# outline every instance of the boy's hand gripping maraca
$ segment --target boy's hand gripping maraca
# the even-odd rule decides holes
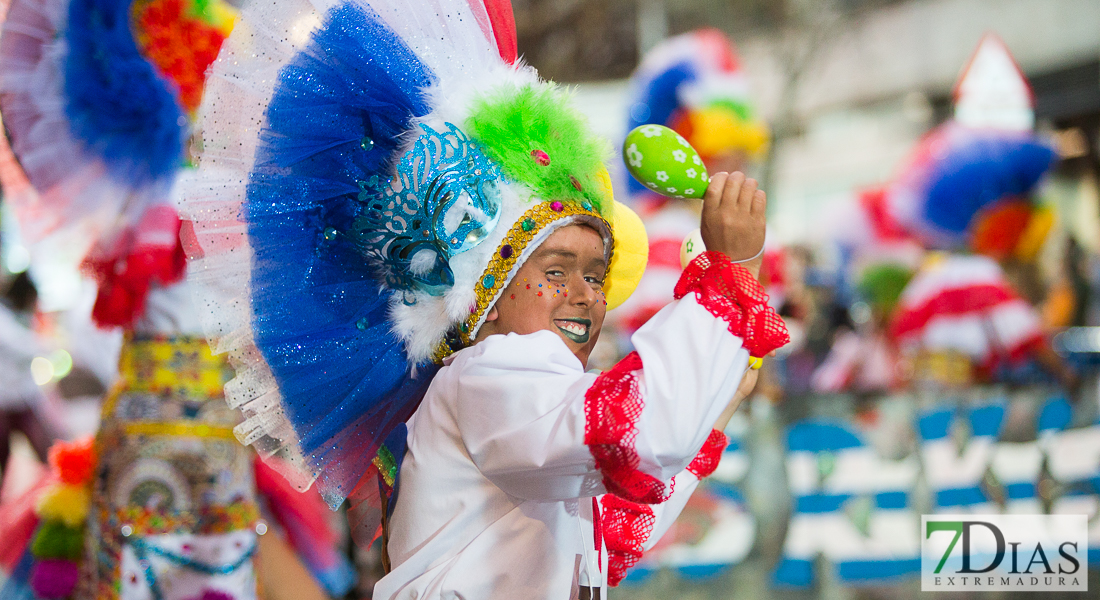
[[[652,124],[637,127],[626,136],[623,147],[623,155],[627,169],[638,181],[653,192],[676,198],[704,198],[700,234],[706,250],[721,252],[734,261],[741,262],[755,277],[759,274],[765,235],[766,197],[755,180],[749,179],[741,172],[716,174],[709,179],[700,156],[683,137],[667,127]],[[681,260],[684,264],[703,250],[696,241],[688,245],[694,234],[686,240],[681,252]]]

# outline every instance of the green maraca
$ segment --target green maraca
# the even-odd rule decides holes
[[[702,198],[710,181],[704,164],[698,153],[686,139],[668,127],[649,123],[635,128],[627,135],[623,145],[623,158],[631,175],[653,192],[675,198]]]

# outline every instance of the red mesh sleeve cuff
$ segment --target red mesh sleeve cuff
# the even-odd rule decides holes
[[[649,506],[628,501],[613,495],[609,494],[602,497],[603,514],[601,518],[602,535],[608,551],[608,572],[607,581],[609,586],[613,587],[618,585],[626,575],[628,569],[632,567],[643,557],[643,546],[651,535],[655,522],[653,510]]]
[[[642,361],[636,352],[632,352],[611,369],[601,374],[587,391],[585,398],[585,442],[603,476],[603,481],[608,492],[632,501],[648,504],[663,503],[671,494],[671,486],[639,470],[640,460],[635,448],[636,424],[644,406],[635,372],[642,368]]]
[[[675,288],[675,298],[680,299],[690,293],[695,293],[699,303],[713,315],[727,322],[729,331],[742,339],[746,350],[754,357],[762,357],[789,342],[789,336],[783,321],[768,304],[768,297],[761,285],[745,268],[731,262],[724,254],[716,252],[704,252],[691,261],[682,274]]]
[[[722,455],[729,443],[728,437],[718,430],[712,430],[700,451],[686,469],[701,480],[713,473],[719,464]]]

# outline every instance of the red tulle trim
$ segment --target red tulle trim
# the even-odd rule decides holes
[[[642,557],[644,544],[651,535],[655,522],[653,510],[649,506],[628,501],[614,495],[609,494],[602,497],[603,513],[601,517],[602,533],[608,552],[608,566],[607,581],[609,586],[613,587],[618,585],[626,575],[628,569],[637,564]]]
[[[500,57],[508,64],[515,64],[518,59],[518,53],[517,30],[510,0],[485,0],[485,9],[488,14]]]
[[[639,470],[640,460],[634,446],[637,434],[636,423],[641,414],[644,404],[639,390],[637,377],[634,372],[642,368],[642,361],[636,352],[632,352],[614,367],[600,375],[586,393],[585,400],[586,425],[585,440],[603,476],[603,481],[608,492],[633,501],[649,504],[662,503],[670,496],[672,487]]]
[[[701,450],[686,469],[701,480],[713,473],[718,466],[722,456],[729,443],[728,437],[718,430],[712,430]]]
[[[729,331],[743,340],[744,347],[753,357],[762,357],[791,341],[782,320],[768,304],[768,297],[761,285],[745,268],[731,262],[724,254],[716,252],[704,252],[690,262],[675,287],[675,298],[679,299],[694,291],[699,303],[716,317],[727,322]]]

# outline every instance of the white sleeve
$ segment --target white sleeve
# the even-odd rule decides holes
[[[586,431],[598,426],[586,412],[586,396],[598,376],[584,373],[579,362],[554,332],[542,331],[528,335],[491,336],[460,356],[448,367],[456,370],[454,393],[454,421],[468,454],[482,473],[507,493],[522,498],[548,500],[594,496],[605,492],[604,479],[586,442]],[[714,317],[690,296],[667,306],[634,336],[643,367],[633,373],[644,405],[630,435],[621,442],[639,457],[638,470],[665,483],[686,467],[700,450],[719,414],[733,395],[747,365],[748,356],[725,322]]]
[[[661,481],[668,481],[685,469],[703,446],[717,419],[733,397],[748,366],[749,353],[742,347],[742,340],[729,332],[728,323],[715,317],[697,302],[692,294],[665,307],[633,335],[632,341],[642,361],[642,383],[645,406],[637,425],[638,436],[635,445],[640,461],[639,469]]]

